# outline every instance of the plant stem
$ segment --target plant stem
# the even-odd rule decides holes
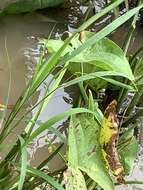
[[[80,82],[79,85],[79,86],[81,93],[86,105],[88,105],[88,97],[84,88],[83,83],[84,82]]]

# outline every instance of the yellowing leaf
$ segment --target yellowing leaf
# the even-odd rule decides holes
[[[69,133],[68,142],[69,146],[68,155],[68,166],[70,173],[68,180],[68,186],[67,190],[75,189],[76,190],[79,185],[83,181],[83,177],[80,175],[83,174],[78,172],[81,171],[85,173],[101,187],[105,190],[114,190],[114,185],[106,167],[105,159],[104,159],[99,141],[99,136],[100,128],[99,124],[95,121],[93,117],[89,116],[88,118],[87,114],[78,114],[80,115],[72,116],[71,119],[69,129]],[[83,187],[79,189],[85,189]]]
[[[116,100],[113,100],[108,106],[105,111],[101,129],[100,134],[100,143],[104,153],[104,156],[107,162],[109,167],[120,183],[125,183],[124,177],[123,176],[124,170],[122,165],[120,162],[118,152],[116,147],[116,143],[118,139],[118,126],[119,122],[117,117],[116,110],[117,103]]]

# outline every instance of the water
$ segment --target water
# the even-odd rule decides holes
[[[1,88],[0,95],[0,103],[4,105],[9,95],[9,100],[8,105],[14,105],[16,101],[26,86],[27,82],[29,79],[40,54],[40,49],[41,45],[38,38],[47,37],[49,36],[54,27],[54,36],[59,35],[66,30],[65,23],[61,17],[61,21],[48,17],[44,17],[38,13],[32,13],[34,14],[17,15],[11,16],[13,15],[7,16],[0,20],[1,35],[0,33],[0,90]],[[52,105],[57,106],[57,101],[61,103],[61,112],[70,107],[65,101],[64,103],[62,96],[66,96],[66,92],[62,91],[57,93],[54,98],[56,101],[53,102]],[[11,143],[17,138],[17,134],[20,134],[25,127],[24,121],[16,130],[14,130],[12,135],[7,138],[7,142]],[[51,111],[48,111],[48,116],[46,111],[46,115],[40,117],[42,121],[46,119],[45,117],[50,117],[51,115]],[[10,93],[8,95],[8,87],[10,82],[11,81]],[[38,99],[38,95],[35,99],[35,103]],[[11,80],[10,80],[10,73],[11,75]],[[57,108],[57,114],[59,111]],[[48,110],[53,110],[51,109],[48,108]],[[38,92],[37,94],[43,92]]]
[[[39,57],[41,44],[39,42],[39,38],[47,37],[50,33],[54,26],[55,27],[54,31],[53,36],[57,37],[62,34],[66,30],[74,30],[78,26],[80,21],[83,20],[88,6],[81,6],[77,1],[70,9],[63,11],[56,9],[51,9],[44,15],[39,12],[19,15],[14,15],[6,16],[0,20],[0,90],[0,103],[3,104],[5,103],[8,95],[8,90],[10,79],[10,75],[12,76],[11,80],[11,84],[9,98],[9,104],[14,105],[17,99],[20,95],[25,87],[30,77],[36,63]],[[46,121],[50,117],[54,115],[62,112],[72,107],[72,103],[65,101],[65,99],[71,100],[74,99],[74,93],[70,91],[66,91],[63,89],[57,91],[53,98],[42,114],[40,116],[39,121]],[[39,163],[47,157],[50,152],[49,148],[47,146],[47,140],[48,132],[46,131],[37,138],[29,148],[29,160],[33,166],[40,164]],[[140,150],[141,155],[138,159],[137,163],[132,174],[127,179],[132,179],[143,180],[143,169],[142,165],[143,159],[142,155],[143,149]],[[114,39],[121,47],[123,44],[123,38],[128,31],[126,26],[124,26],[118,30],[111,35],[112,39]],[[139,28],[135,35],[135,40],[130,50],[132,52],[137,49],[143,44],[143,40],[142,35],[143,29]],[[19,126],[5,141],[10,144],[15,142],[17,138],[17,135],[21,133],[25,127],[25,122],[21,122]],[[55,157],[55,159],[50,163],[49,168],[55,169],[63,167],[63,161],[59,157]],[[133,185],[133,186],[126,187],[124,186],[115,188],[118,190],[142,190],[141,186]],[[93,26],[92,30],[96,30],[106,23],[110,21],[110,14],[108,17],[104,19],[104,23],[103,21]],[[39,100],[41,96],[44,92],[43,87],[40,87],[33,101],[33,105]],[[3,158],[8,151],[8,148],[0,157]],[[100,9],[100,4],[94,5]],[[29,114],[29,117],[34,114],[34,110],[33,112]],[[56,125],[56,127],[62,124],[63,121]],[[58,143],[57,138],[54,143]],[[64,151],[65,147],[61,150]]]

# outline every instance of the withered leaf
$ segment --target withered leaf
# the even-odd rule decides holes
[[[122,165],[119,159],[119,155],[116,147],[116,143],[118,139],[119,132],[118,125],[119,127],[119,123],[116,112],[117,101],[115,100],[113,100],[108,106],[105,111],[100,134],[100,143],[103,149],[104,155],[105,158],[109,167],[113,173],[119,183],[124,183],[125,185],[124,174],[124,170]]]

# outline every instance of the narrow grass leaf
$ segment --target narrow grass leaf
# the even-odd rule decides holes
[[[100,78],[106,81],[116,85],[119,86],[126,88],[130,90],[134,90],[134,88],[132,86],[128,85],[125,84],[116,80],[110,78],[106,78],[109,76],[113,76],[126,77],[121,73],[120,73],[113,71],[102,71],[104,72],[100,71],[102,72],[96,72],[88,74],[86,74],[82,76],[76,78],[70,81],[63,84],[63,88],[64,86],[65,88],[78,83],[88,80],[98,78]]]
[[[85,49],[93,45],[98,41],[102,39],[112,32],[128,20],[138,12],[143,6],[142,4],[141,6],[140,6],[129,11],[115,20],[110,24],[109,24],[100,31],[98,32],[90,38],[83,44],[73,51],[70,55],[66,56],[65,54],[65,57],[64,62],[67,62],[68,61],[80,53]],[[134,80],[133,76],[130,76],[130,79],[133,80]]]
[[[99,121],[98,120],[98,115],[96,115],[96,112],[92,112],[91,110],[83,108],[74,108],[70,109],[64,112],[53,117],[46,122],[44,123],[37,129],[33,132],[27,141],[26,144],[33,140],[35,138],[45,130],[52,126],[53,125],[57,122],[65,118],[66,117],[68,117],[75,114],[82,113],[90,113],[94,115],[95,116],[95,120],[96,118],[99,124],[101,122]]]
[[[45,64],[42,68],[38,75],[37,74],[37,78],[31,89],[31,93],[35,92],[34,91],[46,77],[49,72],[54,66],[56,64],[60,57],[63,52],[66,48],[69,43],[73,38],[76,34],[77,33],[73,33],[73,35],[65,41],[64,45],[60,48],[58,52],[53,55],[50,59],[49,61],[48,59],[48,64]],[[142,7],[138,8],[126,15],[126,14],[121,17],[123,17],[121,20],[121,18],[111,25],[110,23],[108,28],[108,26],[105,28],[99,33],[96,34],[98,34],[96,38],[100,38],[101,39],[110,33],[115,29],[119,26],[125,22],[135,14],[135,13]],[[84,29],[90,25],[98,19],[109,11],[113,9],[115,7],[119,5],[122,1],[120,0],[119,2],[118,0],[116,4],[112,4],[106,11],[101,14],[100,12],[99,15],[95,17],[91,20],[87,22],[87,25],[84,25],[79,28],[79,32],[80,31]],[[79,53],[84,49],[86,48],[86,45],[88,45],[88,47],[92,45],[93,43],[90,45],[91,41],[92,43],[92,38],[90,43],[90,41],[85,45],[81,46],[76,50],[69,56],[68,55],[67,61],[65,58],[65,63],[73,57]],[[94,38],[94,44],[96,40]],[[116,26],[117,24],[117,27]]]
[[[24,142],[25,142],[23,138],[21,137],[19,137],[21,145],[21,167],[20,178],[18,188],[18,190],[22,190],[23,188],[24,181],[26,176],[27,164],[27,153],[26,146],[23,146]]]
[[[53,159],[53,157],[57,155],[62,147],[63,147],[64,144],[63,143],[57,147],[54,151],[54,152],[51,153],[48,158],[47,158],[41,163],[40,164],[37,168],[38,169],[42,169],[45,165],[46,167],[46,165],[49,161]]]
[[[50,184],[55,188],[58,190],[64,190],[64,189],[58,182],[53,179],[55,178],[53,178],[47,174],[39,170],[29,166],[28,165],[27,170],[31,173],[32,173],[37,176],[43,179]]]
[[[79,32],[86,29],[87,28],[93,23],[103,16],[109,12],[113,9],[115,8],[123,2],[125,1],[123,0],[116,0],[116,1],[107,7],[102,10],[101,9],[101,13],[100,11],[99,13],[94,15],[94,16],[90,18],[79,27],[80,28],[76,30]]]

